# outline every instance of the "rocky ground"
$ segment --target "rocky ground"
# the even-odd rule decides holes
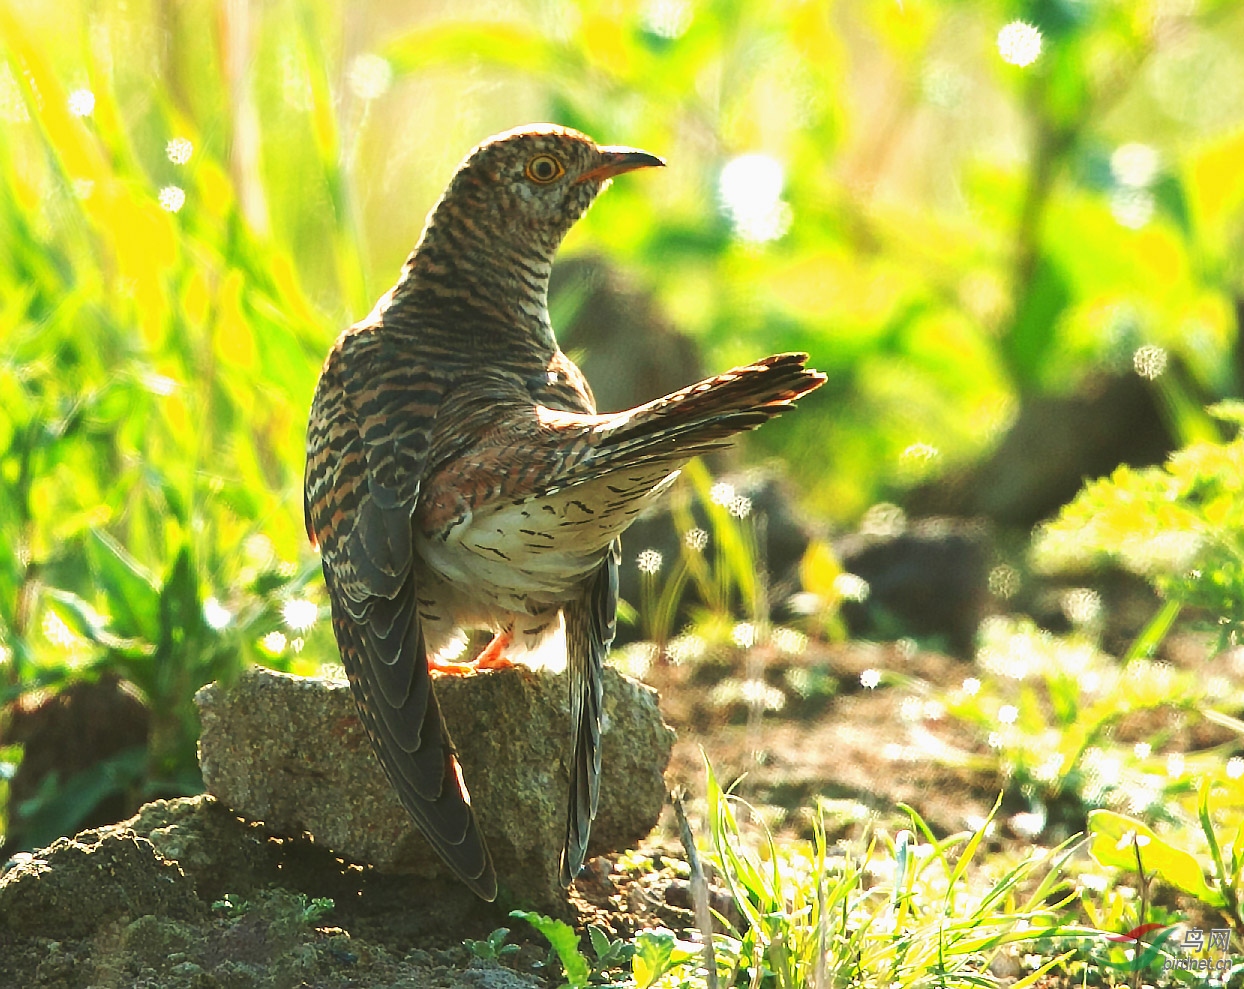
[[[116,826],[85,832],[23,858],[9,870],[0,889],[0,987],[148,987],[200,989],[219,987],[302,987],[393,986],[500,989],[542,986],[547,946],[524,925],[507,917],[514,902],[487,904],[464,895],[452,881],[389,875],[347,863],[305,838],[279,838],[237,817],[209,795],[148,804],[137,817]],[[576,915],[622,936],[646,926],[688,926],[687,887],[652,849],[653,866],[641,876],[614,872],[608,859],[597,859],[578,883],[572,901]],[[476,957],[462,942],[485,937],[499,927],[514,928],[519,951],[502,968]]]
[[[496,848],[505,894],[496,905],[479,902],[427,860],[375,766],[343,683],[309,682],[256,670],[229,692],[207,687],[201,694],[205,779],[217,795],[151,803],[127,822],[82,833],[14,861],[0,882],[0,986],[92,987],[445,986],[498,987],[544,985],[547,943],[508,911],[533,906],[621,938],[658,925],[681,932],[692,927],[683,853],[665,819],[628,868],[618,855],[655,823],[664,789],[657,767],[669,761],[669,742],[648,693],[611,674],[607,692],[608,725],[614,734],[604,780],[599,852],[558,909],[538,861],[541,841],[555,862],[559,814],[513,794],[540,791],[539,764],[556,756],[512,746],[498,754],[479,715],[502,727],[522,719],[529,734],[556,737],[565,715],[557,678],[518,671],[450,683],[441,702],[460,731],[462,760],[488,833],[508,836]],[[648,677],[667,691],[664,715],[684,726],[667,779],[703,790],[702,743],[726,775],[750,769],[749,794],[791,809],[790,827],[799,828],[796,808],[811,792],[825,792],[827,770],[843,775],[830,790],[862,797],[877,787],[856,765],[872,746],[826,715],[831,705],[850,713],[853,724],[891,722],[885,695],[843,690],[796,705],[766,723],[767,763],[756,766],[744,709],[737,710],[711,691],[743,671],[713,664],[653,667]],[[869,649],[803,657],[799,662],[837,683],[858,683],[858,669],[901,653]],[[499,967],[462,946],[507,926],[520,950]],[[904,661],[913,673],[952,670],[950,660],[927,655]],[[881,803],[916,795],[915,776],[905,785],[869,798]],[[402,875],[350,863],[350,857],[408,871]],[[511,841],[525,819],[531,838]],[[306,832],[330,839],[317,844]]]
[[[172,989],[381,986],[511,989],[560,984],[548,963],[548,944],[508,910],[535,905],[622,938],[658,925],[681,933],[693,926],[683,857],[666,810],[640,855],[621,856],[627,828],[601,828],[621,837],[586,869],[563,906],[524,899],[517,879],[497,904],[483,904],[434,868],[417,876],[392,874],[352,863],[301,833],[323,825],[286,814],[283,826],[272,831],[229,806],[208,795],[147,805],[134,819],[63,840],[13,863],[0,881],[0,987],[168,987]],[[905,646],[855,644],[780,654],[774,650],[730,651],[680,664],[654,662],[644,678],[660,690],[664,719],[680,729],[665,779],[689,787],[693,820],[704,780],[704,754],[725,782],[744,775],[740,790],[784,837],[808,834],[808,808],[820,798],[828,809],[831,836],[859,835],[870,819],[890,816],[899,802],[914,804],[937,833],[958,831],[987,813],[1003,782],[986,769],[981,740],[959,722],[940,716],[931,698],[972,675],[971,663]],[[208,763],[208,779],[245,804],[266,787],[307,790],[320,813],[337,803],[389,799],[383,779],[365,773],[367,749],[339,685],[326,693],[328,707],[315,714],[283,707],[302,684],[256,673],[278,726],[301,722],[341,749],[319,748],[312,759],[297,737],[242,742],[245,733],[217,696],[208,698],[204,716],[208,734],[232,724],[218,752],[245,771],[224,784]],[[525,698],[514,714],[560,722],[559,701],[537,684],[507,693]],[[519,950],[500,965],[463,945],[507,926]],[[637,770],[620,754],[614,766],[623,770],[605,789],[634,795]],[[505,790],[481,781],[481,815],[501,814]],[[623,723],[618,697],[625,694],[639,711],[649,695],[614,679],[612,709]],[[368,777],[372,797],[349,797],[335,774]],[[747,680],[768,684],[766,712],[739,687]],[[1027,840],[1007,829],[1005,815],[994,844]],[[514,849],[503,871],[528,867]],[[481,776],[467,745],[463,760],[468,773]],[[372,842],[388,840],[383,826],[363,836]],[[261,704],[253,693],[242,704],[252,715]],[[659,750],[662,738],[649,719],[647,732]],[[1211,745],[1222,739],[1198,737],[1188,744]],[[319,732],[317,717],[337,730]],[[373,822],[395,807],[367,814]]]
[[[623,936],[647,926],[687,926],[687,887],[655,845],[638,872],[614,871],[616,856],[652,831],[665,800],[663,778],[674,734],[662,723],[652,690],[607,670],[604,741],[610,747],[592,848],[598,853],[568,898],[555,879],[568,780],[563,745],[568,717],[563,678],[522,669],[443,681],[437,694],[457,733],[459,756],[498,869],[501,893],[495,905],[478,901],[431,857],[377,767],[343,681],[293,678],[256,668],[227,690],[211,685],[199,693],[204,778],[212,794],[148,804],[127,822],[83,832],[12,860],[0,881],[0,986],[274,987],[278,986],[539,986],[548,946],[528,927],[509,918],[511,908],[535,909]],[[484,939],[499,927],[513,927],[520,951],[499,968],[462,946],[465,940]]]

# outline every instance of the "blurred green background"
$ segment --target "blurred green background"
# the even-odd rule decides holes
[[[571,234],[562,254],[604,257],[713,371],[782,349],[804,349],[831,380],[794,414],[747,438],[747,458],[783,457],[809,511],[847,528],[870,507],[980,463],[1032,403],[1089,390],[1104,376],[1144,379],[1176,444],[1214,435],[1202,405],[1241,392],[1238,320],[1244,306],[1244,8],[1228,0],[1111,0],[775,2],[769,0],[481,3],[166,0],[0,1],[0,704],[11,708],[99,672],[118,676],[152,718],[148,735],[79,780],[53,780],[27,805],[28,837],[58,834],[111,793],[165,794],[195,790],[193,689],[252,660],[306,672],[337,657],[322,612],[318,566],[301,527],[304,419],[320,362],[334,336],[389,286],[456,163],[481,138],[518,124],[548,119],[665,156],[669,169],[619,180]],[[572,323],[581,299],[572,283],[552,299],[555,324]],[[22,753],[0,748],[0,788]]]

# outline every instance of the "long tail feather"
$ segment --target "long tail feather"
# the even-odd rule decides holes
[[[615,540],[594,577],[585,598],[565,609],[573,740],[565,842],[560,863],[560,878],[563,885],[569,885],[582,868],[586,856],[591,826],[598,810],[601,766],[601,732],[603,712],[603,665],[616,631],[620,542]]]

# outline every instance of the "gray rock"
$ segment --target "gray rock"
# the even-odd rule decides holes
[[[209,684],[196,695],[203,726],[199,757],[207,789],[226,806],[280,834],[311,833],[315,841],[347,859],[386,870],[443,879],[448,873],[402,809],[374,756],[345,680],[293,677],[258,668],[248,671],[231,689]],[[561,912],[567,900],[557,878],[569,777],[569,709],[565,677],[522,667],[475,676],[438,679],[436,689],[507,901]],[[674,735],[661,719],[654,690],[606,669],[601,800],[589,851],[593,856],[633,846],[655,826],[665,796],[664,775]]]
[[[1125,372],[1089,375],[1071,395],[1026,395],[1012,426],[987,458],[975,460],[962,470],[952,471],[908,493],[903,504],[911,515],[945,515],[986,518],[1003,528],[1028,530],[1072,499],[1087,478],[1109,475],[1120,463],[1135,466],[1159,464],[1180,444],[1171,434],[1156,390],[1131,369],[1130,347]]]

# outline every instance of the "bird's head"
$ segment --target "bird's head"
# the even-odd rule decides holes
[[[567,232],[614,176],[637,169],[665,165],[661,158],[633,148],[600,146],[579,131],[551,124],[536,124],[519,128],[494,136],[476,147],[461,164],[431,219],[435,225],[443,220],[476,227],[486,235],[500,238],[508,248],[550,256]]]

